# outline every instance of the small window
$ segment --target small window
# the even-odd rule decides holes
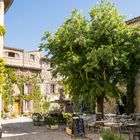
[[[31,53],[30,58],[31,60],[35,61],[35,55],[32,55]]]
[[[19,58],[20,57],[18,53],[10,52],[4,52],[4,56],[7,57]]]
[[[10,57],[15,57],[15,53],[13,52],[9,52],[8,55]]]
[[[15,58],[19,58],[19,54],[15,53]]]
[[[51,84],[50,88],[50,92],[53,93],[55,93],[55,85],[53,84]]]
[[[30,105],[29,101],[25,100],[25,110],[29,110],[30,109]]]
[[[30,85],[29,84],[25,84],[24,87],[24,94],[29,94],[30,92]]]

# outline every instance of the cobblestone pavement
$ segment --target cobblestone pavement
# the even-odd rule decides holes
[[[20,118],[6,120],[2,120],[3,133],[2,136],[1,140],[71,140],[75,139],[67,135],[63,129],[55,130],[46,129],[48,128],[45,126],[33,126],[32,120],[30,118],[24,117],[18,117]],[[92,133],[87,135],[86,134],[86,138],[82,138],[82,140],[99,140],[99,136]],[[79,139],[77,138],[76,138],[77,140]]]

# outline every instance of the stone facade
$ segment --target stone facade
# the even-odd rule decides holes
[[[39,83],[38,83],[40,86],[42,96],[46,99],[53,101],[59,98],[59,88],[63,88],[62,87],[59,83],[58,85],[58,80],[60,80],[60,78],[58,79],[59,78],[54,79],[52,76],[51,71],[51,64],[50,60],[46,58],[42,55],[40,51],[26,51],[19,49],[14,48],[4,47],[4,51],[5,65],[6,67],[10,67],[17,68],[17,75],[24,74],[22,75],[30,76],[34,74],[38,75]],[[21,110],[23,110],[19,112],[26,112],[33,111],[33,101],[29,101],[28,105],[26,101],[23,101]],[[15,87],[15,94],[18,94],[18,90],[16,86]]]
[[[42,70],[40,74],[41,74],[42,84],[43,82],[42,89],[42,93],[45,97],[47,94],[47,98],[49,98],[51,100],[55,100],[59,98],[59,89],[62,88],[61,84],[60,84],[57,82],[61,79],[59,78],[53,78],[51,72],[51,64],[50,60],[43,57],[41,59],[41,68]]]
[[[135,95],[134,100],[135,108],[134,112],[136,113],[140,113],[140,74],[137,74],[135,78],[135,86],[134,91]],[[126,22],[128,25],[133,26],[140,26],[140,16],[135,18],[134,18],[127,21]]]

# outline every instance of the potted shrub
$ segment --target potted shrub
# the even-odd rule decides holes
[[[101,136],[100,140],[123,140],[125,139],[121,137],[121,136],[114,133],[110,131],[105,131],[107,132],[103,132],[101,135]]]
[[[32,114],[33,124],[36,126],[42,126],[44,124],[44,120],[43,116],[39,113],[34,113]]]
[[[51,116],[49,116],[45,118],[45,123],[47,126],[47,128],[54,129],[58,129],[58,125],[56,120]]]

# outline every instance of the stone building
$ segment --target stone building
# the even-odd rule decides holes
[[[29,76],[33,75],[37,75],[38,79],[38,85],[40,86],[42,97],[43,95],[44,99],[47,99],[52,101],[59,98],[59,88],[63,87],[59,84],[58,83],[57,79],[52,78],[51,71],[51,64],[50,60],[43,56],[40,51],[25,51],[21,49],[6,47],[4,47],[4,51],[5,65],[6,67],[17,68],[17,75],[23,74],[24,75]],[[17,115],[18,115],[24,112],[32,112],[34,109],[33,105],[33,101],[28,101],[24,100],[22,104],[21,104],[19,100],[17,100],[14,102],[13,109],[14,113]],[[30,89],[30,85],[29,85],[25,83],[24,86],[24,92],[23,94],[31,93]],[[15,94],[19,94],[19,90],[17,86],[15,85],[14,84]]]
[[[138,73],[135,78],[135,84],[134,95],[135,93],[134,97],[134,101],[135,107],[134,112],[136,113],[140,113],[140,73]],[[140,26],[140,16],[138,17],[136,17],[125,22],[130,26]]]

